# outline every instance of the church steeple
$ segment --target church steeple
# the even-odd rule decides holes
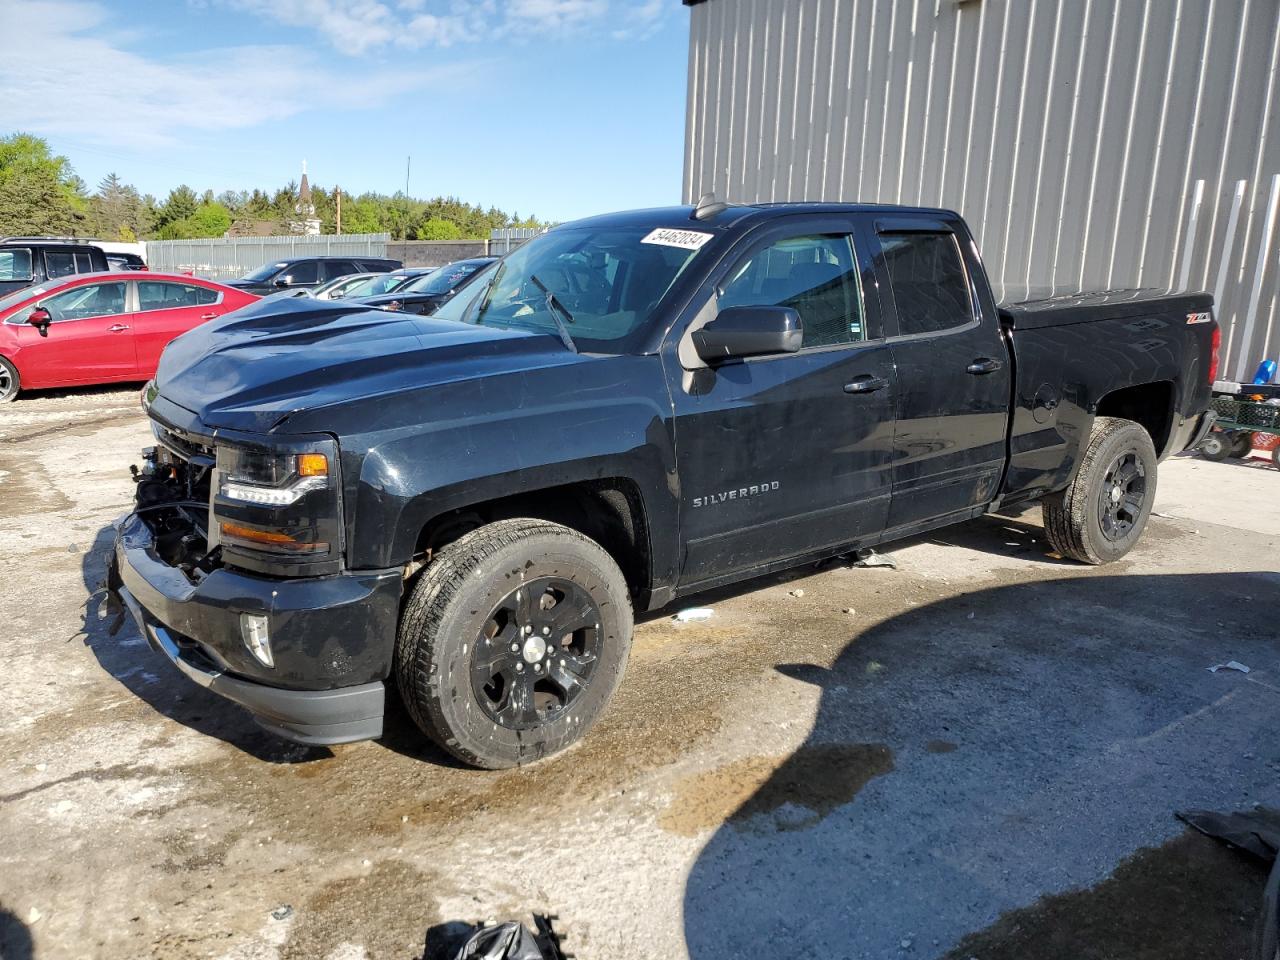
[[[302,162],[302,170],[298,202],[295,207],[295,212],[305,218],[314,217],[315,209],[311,195],[307,172],[307,164],[305,158]]]

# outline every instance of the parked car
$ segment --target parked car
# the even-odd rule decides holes
[[[376,275],[356,286],[344,291],[342,298],[361,298],[381,295],[399,290],[411,282],[434,272],[436,268],[419,267],[417,268],[404,268],[384,274]]]
[[[13,400],[22,389],[147,380],[154,374],[161,352],[175,336],[258,299],[256,295],[202,279],[153,272],[144,279],[116,272],[74,275],[20,290],[0,300],[0,402]]]
[[[116,271],[148,271],[148,267],[141,255],[135,253],[106,251],[105,256],[111,270]]]
[[[63,238],[10,237],[0,240],[0,296],[37,284],[71,275],[107,271],[110,266],[103,251],[97,246],[81,241]]]
[[[385,273],[401,267],[401,261],[386,258],[325,256],[283,258],[269,263],[239,279],[227,281],[228,285],[259,294],[271,293],[288,288],[300,288],[313,289],[328,281],[358,273]]]
[[[429,315],[467,287],[480,270],[497,260],[492,257],[480,257],[456,261],[410,281],[384,294],[359,298],[360,302],[375,307],[424,315]]]
[[[354,303],[265,302],[191,332],[171,344],[146,395],[158,447],[146,457],[134,512],[119,523],[109,583],[153,646],[203,686],[248,708],[265,728],[306,743],[335,743],[380,736],[387,685],[395,687],[421,730],[461,761],[492,769],[532,762],[575,742],[601,714],[625,671],[635,615],[702,591],[1039,500],[1049,542],[1059,554],[1091,565],[1120,559],[1137,543],[1153,507],[1159,459],[1195,446],[1214,422],[1208,409],[1220,338],[1209,294],[1115,290],[997,307],[970,230],[956,213],[933,209],[825,204],[717,205],[626,212],[558,226],[512,252],[432,317],[377,318]]]

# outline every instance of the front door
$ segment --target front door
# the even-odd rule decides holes
[[[681,499],[682,540],[686,546],[680,589],[746,575],[766,564],[873,537],[885,524],[891,488],[890,460],[895,394],[891,354],[879,333],[879,308],[863,295],[864,272],[869,279],[870,262],[857,256],[848,221],[792,218],[758,236],[714,275],[703,292],[706,298],[690,329],[729,305],[783,305],[797,309],[804,329],[801,352],[698,367],[685,349],[664,352],[674,407],[676,456]],[[679,347],[688,348],[688,328]]]
[[[137,378],[137,366],[130,315],[126,310],[126,280],[79,285],[48,297],[34,305],[47,309],[52,317],[43,337],[36,328],[24,323],[28,310],[15,315],[6,322],[15,323],[19,346],[16,357],[24,383],[33,386],[54,386],[64,384],[104,382]]]
[[[877,262],[886,309],[895,311],[897,333],[890,341],[898,376],[898,405],[893,444],[894,476],[889,528],[897,530],[978,511],[995,498],[1005,463],[1011,375],[1006,347],[994,306],[973,279],[981,270],[964,226],[957,221],[888,216],[876,218]]]

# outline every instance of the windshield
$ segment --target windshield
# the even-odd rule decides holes
[[[272,276],[281,269],[288,265],[284,262],[275,262],[263,266],[252,272],[244,275],[243,280],[256,282],[265,280]]]
[[[643,324],[710,235],[702,233],[696,247],[685,238],[667,239],[672,232],[645,228],[560,228],[533,239],[506,257],[486,301],[467,318],[482,324],[531,328],[558,335],[556,312],[579,349],[608,352]],[[477,283],[481,291],[488,285]]]
[[[51,287],[47,285],[42,287],[30,286],[22,288],[0,299],[0,312],[5,311],[28,299],[38,296],[46,292]]]
[[[345,294],[346,297],[362,297],[375,296],[391,292],[401,287],[411,278],[401,274],[379,274],[364,280],[347,290]]]
[[[460,261],[438,269],[427,275],[418,277],[401,287],[398,292],[409,292],[435,295],[447,293],[459,286],[488,264],[481,262],[474,262]]]

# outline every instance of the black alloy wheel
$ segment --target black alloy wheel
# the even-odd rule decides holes
[[[1128,450],[1114,460],[1104,475],[1099,494],[1099,519],[1104,536],[1113,541],[1126,538],[1141,516],[1146,497],[1146,478],[1144,465],[1136,453]]]
[[[475,639],[471,657],[471,677],[474,695],[482,710],[497,723],[511,730],[535,729],[574,705],[590,685],[598,661],[601,641],[600,612],[589,593],[573,581],[549,576],[525,583],[498,602]]]

